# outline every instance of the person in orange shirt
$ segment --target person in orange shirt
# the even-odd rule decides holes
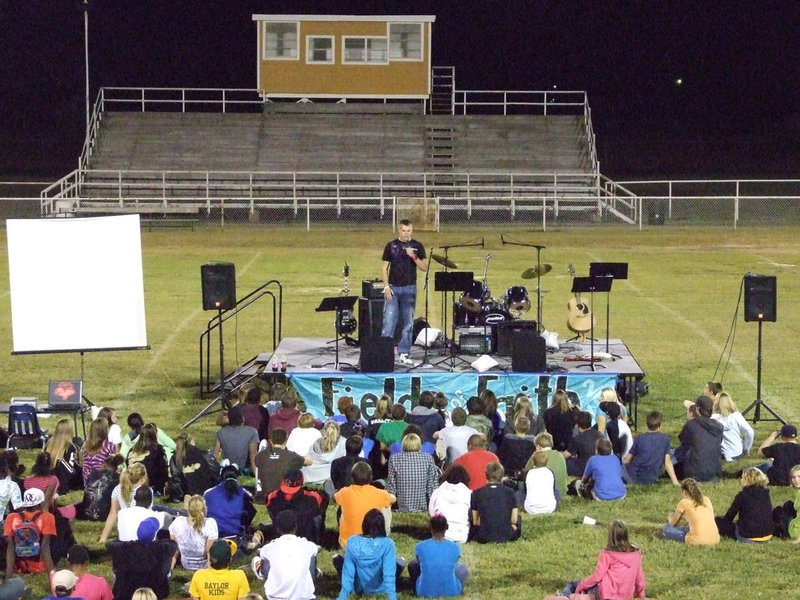
[[[692,545],[717,545],[721,540],[714,516],[714,510],[710,499],[703,495],[697,482],[689,477],[681,482],[682,497],[673,513],[669,514],[668,523],[663,529],[664,536],[668,539]],[[681,519],[685,519],[689,526],[677,526]]]
[[[388,518],[392,514],[388,510],[397,499],[394,495],[384,490],[370,485],[372,478],[372,470],[369,464],[363,461],[359,461],[354,464],[351,471],[353,485],[344,487],[334,494],[334,500],[339,507],[341,514],[339,521],[339,541],[342,548],[346,547],[347,539],[353,535],[362,533],[362,522],[367,512],[371,509],[381,509]]]

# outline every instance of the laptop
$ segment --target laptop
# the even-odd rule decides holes
[[[24,405],[29,405],[36,409],[39,401],[38,397],[12,397],[10,400],[10,404],[15,406]]]
[[[49,382],[48,397],[48,403],[49,407],[66,408],[82,407],[82,380],[58,380]]]

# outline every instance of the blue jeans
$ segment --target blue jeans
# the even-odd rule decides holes
[[[667,524],[663,528],[663,532],[666,538],[675,541],[680,542],[684,544],[686,535],[689,529],[688,527],[681,527],[671,526]]]
[[[402,328],[401,336],[398,346],[398,354],[409,354],[412,343],[413,325],[417,292],[416,285],[407,286],[392,286],[393,297],[384,304],[382,337],[393,337],[399,318]]]

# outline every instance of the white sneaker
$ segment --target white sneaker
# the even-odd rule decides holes
[[[251,568],[253,572],[258,579],[262,581],[264,580],[263,576],[261,572],[261,565],[262,563],[260,555],[255,555],[251,561]]]
[[[399,354],[398,360],[401,364],[413,366],[415,365],[415,362],[410,358],[408,354],[402,353],[404,354]]]

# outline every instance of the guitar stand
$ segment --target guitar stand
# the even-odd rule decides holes
[[[597,371],[597,366],[595,365],[594,348],[594,327],[593,296],[594,292],[609,292],[613,281],[613,278],[603,277],[593,277],[575,277],[573,280],[572,293],[580,294],[589,292],[590,298],[590,312],[592,316],[590,323],[591,327],[590,334],[590,357],[589,366],[592,371]],[[600,368],[606,368],[606,365],[599,365]],[[579,365],[578,368],[586,366],[587,365]]]

